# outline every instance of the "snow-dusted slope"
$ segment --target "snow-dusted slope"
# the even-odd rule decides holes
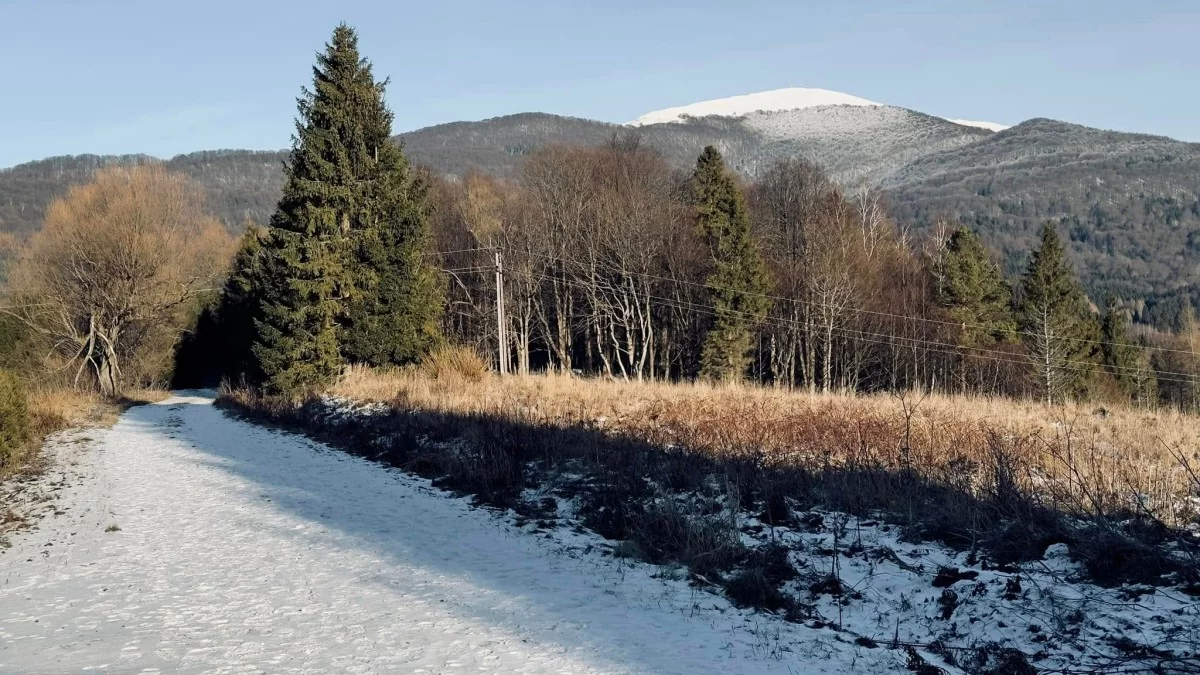
[[[713,116],[740,117],[755,114],[783,112],[837,106],[882,107],[886,105],[845,93],[823,89],[792,87],[724,98],[709,100],[647,113],[628,123],[631,127],[684,121],[690,118]],[[994,122],[942,118],[955,124],[997,132],[1009,127]]]
[[[881,104],[844,93],[822,89],[793,87],[706,101],[650,112],[630,122],[629,125],[636,126],[680,121],[689,117],[722,116],[741,116],[756,112],[787,111],[822,106],[850,105],[855,106],[877,106]]]
[[[820,106],[796,110],[753,113],[738,119],[744,126],[755,133],[762,142],[751,156],[740,158],[745,172],[753,176],[781,158],[802,157],[819,165],[835,180],[847,187],[887,184],[891,176],[911,162],[936,152],[972,143],[991,135],[988,131],[955,124],[940,118],[892,106]]]

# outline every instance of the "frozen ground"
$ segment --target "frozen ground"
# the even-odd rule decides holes
[[[536,535],[429,487],[428,483],[325,448],[308,440],[226,418],[204,395],[186,395],[129,411],[112,430],[65,436],[51,445],[53,468],[6,508],[40,514],[35,527],[9,536],[10,549],[0,548],[0,673],[102,672],[441,673],[745,673],[904,672],[904,652],[854,645],[834,632],[733,609],[727,602],[649,567],[602,556],[600,539],[568,530]]]

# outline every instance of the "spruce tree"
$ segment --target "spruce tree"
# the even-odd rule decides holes
[[[937,301],[944,309],[950,322],[958,326],[955,341],[962,351],[959,372],[961,387],[966,390],[970,358],[978,353],[972,350],[989,348],[999,342],[1007,342],[1016,335],[1016,324],[1011,305],[1011,292],[996,264],[977,236],[968,229],[961,227],[953,232],[947,241],[944,253],[935,261],[934,270],[939,282],[936,291]]]
[[[356,236],[355,276],[363,287],[349,305],[344,325],[343,354],[350,361],[376,366],[405,364],[417,361],[440,340],[440,322],[443,305],[439,280],[425,256],[430,238],[425,183],[414,174],[399,147],[388,143],[381,148],[375,182],[365,196],[367,218]]]
[[[1022,293],[1019,317],[1025,341],[1032,354],[1038,383],[1045,400],[1049,403],[1079,392],[1086,379],[1089,364],[1094,358],[1099,329],[1089,307],[1088,301],[1067,260],[1064,247],[1052,222],[1043,227],[1040,249],[1033,253],[1028,269],[1022,281]]]
[[[769,311],[768,280],[765,265],[751,236],[749,216],[742,191],[715,148],[707,146],[698,159],[692,181],[697,211],[699,233],[708,248],[713,269],[706,282],[715,308],[715,318],[705,338],[702,350],[700,376],[706,379],[728,381],[741,379],[747,370],[754,332]]]
[[[1109,297],[1101,321],[1101,360],[1105,370],[1111,375],[1123,395],[1132,399],[1137,399],[1146,385],[1142,365],[1142,351],[1138,346],[1129,343],[1126,328],[1129,321],[1127,312],[1114,297]]]
[[[220,345],[221,366],[220,371],[221,377],[236,383],[261,381],[262,375],[252,348],[256,334],[256,322],[262,319],[258,296],[265,281],[263,274],[263,243],[267,233],[262,226],[250,224],[243,236],[234,258],[231,272],[224,285],[216,312],[215,329],[219,332],[214,341]]]
[[[938,271],[941,281],[938,291],[938,303],[946,309],[952,321],[960,324],[959,344],[965,347],[988,346],[1008,339],[1016,331],[1016,322],[1011,310],[1011,292],[995,262],[977,236],[968,229],[959,227],[948,239],[945,253],[938,262]]]
[[[385,83],[374,80],[370,63],[360,57],[355,31],[340,24],[313,70],[313,86],[301,95],[292,152],[286,166],[284,194],[262,244],[259,268],[261,279],[254,356],[267,393],[294,395],[321,387],[337,377],[344,356],[373,363],[413,360],[435,335],[440,309],[435,278],[420,256],[428,233],[423,192],[401,150],[390,141],[392,117],[384,102]]]

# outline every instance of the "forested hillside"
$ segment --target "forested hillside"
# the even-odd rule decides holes
[[[206,191],[208,208],[232,229],[240,229],[245,221],[265,222],[278,199],[283,182],[282,162],[287,153],[234,150],[198,151],[165,161],[166,169],[188,175]],[[81,155],[49,158],[0,171],[0,232],[29,233],[40,227],[47,207],[54,199],[65,195],[69,187],[89,182],[99,169],[117,166],[134,166],[158,161],[144,155],[102,156]]]
[[[616,136],[637,135],[675,168],[686,169],[705,145],[714,145],[740,175],[753,180],[779,158],[802,157],[821,165],[829,176],[851,191],[866,183],[884,186],[897,221],[921,232],[940,218],[958,219],[979,232],[986,244],[1002,256],[1007,276],[1020,272],[1041,225],[1050,218],[1061,223],[1069,239],[1069,252],[1094,303],[1101,304],[1109,293],[1129,301],[1139,321],[1176,327],[1183,307],[1200,302],[1196,288],[1200,249],[1200,145],[1154,136],[1105,131],[1039,118],[996,134],[895,107],[824,106],[797,110],[753,113],[743,117],[702,117],[634,127],[539,113],[518,114],[475,122],[456,122],[417,130],[399,136],[410,159],[439,173],[461,177],[474,171],[502,178],[515,178],[528,155],[551,144],[593,146]],[[207,190],[210,208],[235,232],[248,220],[264,223],[280,194],[284,153],[225,150],[192,153],[167,160],[167,168],[187,174]],[[70,186],[88,180],[99,167],[145,163],[147,156],[85,156],[49,158],[0,171],[0,231],[28,233],[40,226],[46,205]]]
[[[1175,323],[1184,297],[1194,293],[1200,259],[1200,145],[1162,137],[1105,131],[1044,119],[1034,119],[970,145],[937,153],[913,162],[891,181],[894,208],[899,221],[928,226],[942,215],[952,215],[982,234],[985,241],[1003,256],[1007,275],[1023,270],[1029,245],[1046,219],[1058,220],[1069,237],[1072,258],[1093,300],[1099,303],[1108,295],[1149,301],[1142,318],[1150,322]],[[1166,304],[1156,298],[1172,298]]]

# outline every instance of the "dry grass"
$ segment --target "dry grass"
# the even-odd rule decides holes
[[[491,373],[469,378],[413,369],[386,371],[352,369],[331,393],[353,399],[389,403],[398,409],[495,417],[557,427],[579,425],[664,446],[683,447],[718,457],[753,457],[767,465],[824,469],[834,467],[870,467],[908,471],[974,493],[1014,480],[1021,493],[1035,494],[1058,510],[1105,517],[1145,511],[1172,527],[1196,521],[1198,485],[1188,466],[1200,467],[1200,420],[1176,412],[1097,408],[1081,404],[1048,408],[1037,402],[921,394],[855,396],[810,394],[757,387],[624,382],[551,375],[501,378]]]
[[[1066,543],[1094,580],[1104,583],[1200,584],[1200,551],[1179,527],[1200,523],[1197,511],[1200,421],[1176,413],[1070,406],[1047,408],[1035,402],[913,394],[864,396],[824,395],[747,386],[626,382],[561,376],[503,377],[417,367],[385,371],[351,369],[330,394],[367,403],[383,403],[391,410],[351,417],[318,398],[297,402],[265,398],[250,390],[223,390],[220,403],[250,417],[300,431],[348,451],[429,477],[439,486],[475,496],[483,502],[536,515],[540,506],[523,501],[528,487],[548,488],[558,497],[577,500],[582,524],[651,560],[676,560],[699,574],[749,559],[750,552],[723,542],[738,542],[736,513],[751,513],[767,524],[788,524],[813,508],[883,519],[902,526],[906,535],[945,542],[1004,564],[1039,559],[1051,543]]]

